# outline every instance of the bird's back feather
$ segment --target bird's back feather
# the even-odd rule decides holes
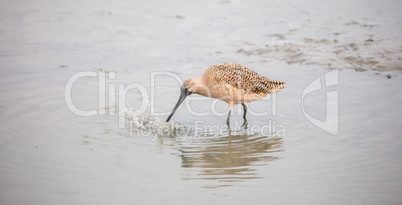
[[[284,82],[280,81],[272,80],[268,78],[262,76],[248,68],[242,65],[234,63],[222,63],[209,67],[205,72],[202,79],[207,86],[212,86],[222,84],[228,84],[239,89],[243,89],[247,92],[255,94],[265,95],[279,92],[283,88],[287,87]]]

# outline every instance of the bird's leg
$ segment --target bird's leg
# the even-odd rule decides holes
[[[246,119],[247,107],[243,102],[242,104],[244,112],[243,117],[244,121],[248,121]]]
[[[247,107],[243,102],[242,104],[244,112],[243,117],[244,121],[242,125],[243,128],[244,126],[247,130],[247,124],[248,124],[246,119]]]
[[[226,122],[226,123],[229,128],[230,131],[230,123],[229,119],[230,121],[231,110],[229,110],[228,116]]]

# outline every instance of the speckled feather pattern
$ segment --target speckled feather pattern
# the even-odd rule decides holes
[[[246,91],[246,93],[251,93],[261,95],[265,95],[279,92],[283,88],[287,87],[284,82],[280,81],[272,80],[268,78],[262,76],[248,68],[242,65],[234,63],[224,63],[220,64],[214,65],[207,69],[202,77],[202,81],[207,85],[212,86],[210,85],[227,84]]]
[[[228,103],[229,107],[228,117],[226,121],[227,125],[229,126],[230,113],[233,106],[237,104],[242,104],[244,112],[243,116],[245,125],[247,127],[246,118],[247,107],[245,103],[261,99],[268,94],[279,92],[283,88],[287,87],[284,82],[273,80],[262,76],[242,65],[234,63],[222,63],[207,68],[201,79],[191,78],[185,80],[181,88],[181,94],[179,99],[171,113],[165,121],[168,122],[185,98],[192,93],[201,95],[207,97],[218,99]]]

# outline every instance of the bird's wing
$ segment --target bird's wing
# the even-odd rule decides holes
[[[286,86],[284,82],[272,80],[268,78],[262,76],[248,68],[242,65],[233,63],[225,63],[212,66],[204,73],[203,79],[211,85],[228,84],[238,89],[246,90],[246,92],[258,94],[266,94],[275,93],[279,91]]]

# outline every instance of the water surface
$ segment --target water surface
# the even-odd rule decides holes
[[[139,204],[209,204],[213,203],[234,204],[400,204],[402,183],[402,143],[400,139],[402,129],[398,123],[401,116],[401,23],[400,2],[394,1],[286,2],[261,1],[249,2],[228,1],[124,2],[107,1],[67,2],[1,1],[0,6],[0,94],[0,204]],[[200,77],[207,67],[220,62],[234,62],[243,64],[272,79],[285,81],[289,87],[278,94],[249,104],[248,129],[239,127],[243,123],[241,106],[235,106],[231,118],[231,131],[226,126],[227,104],[191,95],[169,123],[163,122],[179,98],[180,81],[190,77]],[[303,91],[317,79],[322,79],[322,89],[306,94],[304,100],[304,112],[324,122],[326,115],[327,92],[338,91],[338,98],[335,105],[339,108],[337,134],[331,134],[310,122],[303,113],[302,104]],[[66,85],[71,76],[87,70],[98,76],[79,78],[72,86],[72,101],[77,108],[87,111],[96,110],[97,115],[85,117],[77,115],[69,109],[65,100]],[[123,117],[118,112],[118,91],[118,86],[136,85],[143,90],[131,89],[125,97]],[[325,74],[335,70],[339,76],[337,85],[326,87]],[[106,76],[105,87],[100,87],[98,78],[101,74]],[[206,114],[197,117],[194,112]],[[143,105],[146,111],[139,112]]]

